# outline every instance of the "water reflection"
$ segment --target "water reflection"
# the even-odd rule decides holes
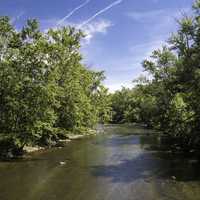
[[[122,183],[138,181],[136,180],[141,179],[147,179],[151,178],[156,175],[158,175],[159,170],[158,166],[159,166],[157,162],[147,153],[138,156],[135,158],[131,160],[123,160],[117,165],[101,165],[92,167],[92,174],[95,176],[105,177],[109,177],[112,182],[122,182]]]
[[[110,178],[112,182],[133,182],[139,179],[143,179],[148,181],[149,179],[154,178],[173,181],[200,181],[200,164],[195,160],[190,160],[175,156],[177,157],[172,158],[167,152],[166,154],[160,153],[145,153],[131,160],[122,160],[120,164],[116,165],[105,165],[93,166],[91,170],[93,175],[99,177],[106,177]]]

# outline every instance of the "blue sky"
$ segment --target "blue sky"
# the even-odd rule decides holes
[[[13,23],[18,29],[22,26],[27,18],[36,18],[40,20],[42,29],[44,30],[50,27],[56,27],[60,25],[66,25],[70,24],[82,29],[86,32],[86,37],[82,42],[82,48],[81,50],[84,55],[84,62],[91,68],[97,70],[104,70],[106,75],[105,85],[112,91],[120,89],[122,85],[128,87],[132,87],[132,80],[139,76],[143,71],[141,64],[142,60],[148,57],[154,49],[159,48],[168,38],[170,34],[176,30],[177,26],[175,19],[180,18],[182,12],[187,13],[191,12],[191,6],[194,0],[56,0],[0,0],[0,15],[7,15],[11,17]]]

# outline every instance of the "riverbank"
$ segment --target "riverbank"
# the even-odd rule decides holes
[[[51,148],[61,148],[68,144],[70,142],[75,140],[79,140],[83,138],[91,136],[95,136],[97,133],[97,131],[95,130],[88,130],[88,132],[83,134],[72,134],[74,133],[69,134],[64,138],[66,139],[60,139],[52,145],[50,146],[24,146],[23,151],[24,151],[24,155],[26,155],[26,154],[35,152],[40,151]]]
[[[0,146],[0,160],[12,160],[26,158],[27,154],[42,151],[53,148],[61,148],[65,146],[72,141],[77,140],[79,140],[83,138],[91,136],[95,136],[99,131],[97,130],[91,129],[86,132],[87,133],[80,134],[70,133],[57,139],[57,140],[52,141],[51,144],[47,145],[42,144],[30,145],[26,145],[22,148],[16,147],[18,146],[13,146],[13,143],[5,142],[1,144],[3,146]]]

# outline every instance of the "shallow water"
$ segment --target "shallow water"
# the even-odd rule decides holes
[[[116,125],[105,127],[105,133],[72,142],[62,149],[53,149],[32,154],[26,159],[13,162],[0,162],[0,200],[200,200],[200,165],[195,158],[189,158],[183,155],[175,155],[169,152],[155,150],[159,145],[159,139],[155,136],[151,136],[151,131],[140,127],[123,125],[123,126]],[[61,166],[60,162],[63,162]]]

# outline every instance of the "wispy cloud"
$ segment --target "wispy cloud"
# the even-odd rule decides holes
[[[86,1],[75,8],[68,14],[57,22],[57,25],[60,25],[64,23],[64,21],[71,17],[72,15],[82,8],[88,4],[91,0],[86,0]]]
[[[92,16],[82,23],[80,24],[79,28],[80,28],[86,25],[96,18],[98,16],[109,10],[115,6],[116,6],[124,1],[122,0],[119,0],[115,1],[106,7],[96,13]]]
[[[82,29],[85,34],[85,40],[87,44],[91,41],[92,38],[98,33],[106,34],[109,27],[111,27],[113,25],[110,21],[106,20],[99,20],[101,21],[97,21],[89,23],[83,27],[82,28]]]
[[[177,11],[178,10],[167,9],[163,9],[147,11],[135,11],[127,13],[126,15],[133,19],[134,21],[147,23],[151,22],[155,23],[155,22],[157,23],[161,21],[163,21],[163,19],[167,19],[166,18],[173,21],[177,18],[182,17],[180,16],[184,13],[187,13],[191,10],[188,8],[181,8]]]
[[[80,23],[75,23],[68,21],[63,22],[64,27],[65,26],[69,26],[69,25],[81,30],[82,30],[85,35],[84,39],[83,40],[83,44],[87,44],[88,45],[94,37],[98,34],[103,34],[105,35],[110,27],[114,25],[113,24],[111,21],[104,19],[99,19],[101,20],[96,20],[85,25],[86,26],[80,27]],[[41,22],[42,31],[47,32],[49,28],[57,28],[56,24],[58,23],[59,19],[48,19],[44,20],[40,20]]]
[[[175,9],[165,9],[146,11],[138,11],[140,12],[135,11],[127,13],[126,14],[129,18],[133,20],[139,24],[141,24],[148,35],[149,38],[154,42],[155,38],[159,38],[161,37],[166,39],[167,36],[167,39],[170,35],[170,33],[175,32],[177,29],[177,25],[176,20],[180,19],[182,17],[183,13],[187,14],[191,12],[189,8],[180,8],[179,10]]]

